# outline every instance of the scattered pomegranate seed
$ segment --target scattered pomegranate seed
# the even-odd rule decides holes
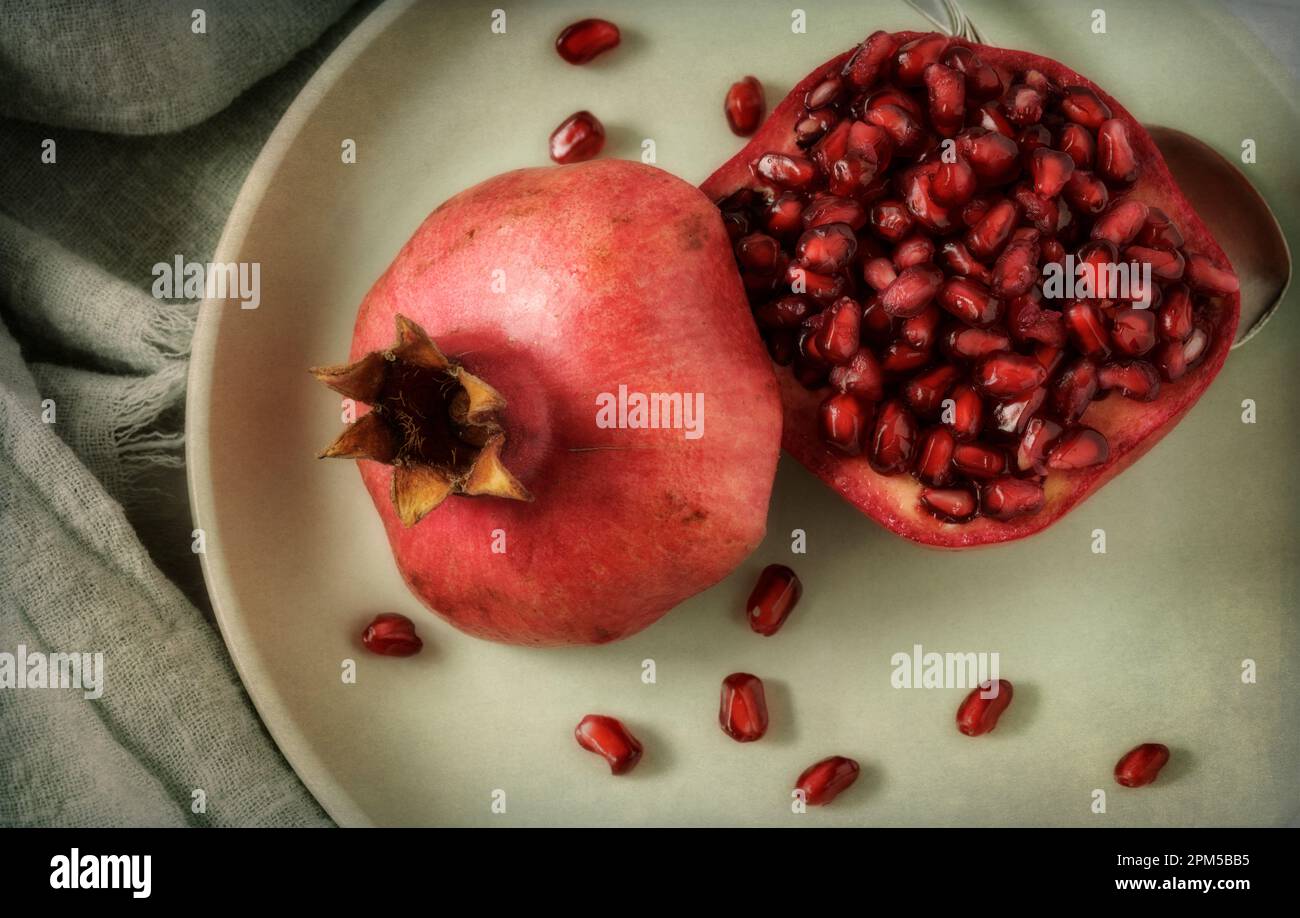
[[[579,745],[584,749],[602,756],[608,762],[612,775],[622,775],[630,771],[641,758],[643,749],[641,744],[618,719],[602,715],[586,715],[575,728],[575,737]]]
[[[748,136],[754,133],[762,121],[765,111],[765,99],[762,85],[754,76],[746,76],[743,80],[733,83],[726,94],[724,105],[724,112],[732,132],[739,136]]]
[[[1155,781],[1159,772],[1169,762],[1170,752],[1166,745],[1155,743],[1145,743],[1134,748],[1124,755],[1115,766],[1114,774],[1116,782],[1125,787],[1135,788],[1145,786]]]
[[[804,801],[807,805],[819,806],[828,804],[856,781],[860,773],[860,767],[855,760],[841,756],[832,756],[813,764],[800,775],[796,783],[796,790],[802,791]]]
[[[376,616],[362,633],[362,642],[366,649],[376,654],[392,656],[412,656],[422,649],[423,643],[416,633],[414,623],[407,617],[397,613],[383,613]]]
[[[566,164],[581,162],[592,159],[600,153],[605,143],[605,130],[600,121],[588,111],[579,111],[565,119],[550,136],[550,158],[557,163]]]
[[[790,568],[783,565],[774,564],[768,566],[761,572],[747,603],[748,621],[753,631],[764,636],[771,636],[779,630],[798,602],[802,594],[802,586],[798,577]]]
[[[579,65],[588,63],[599,55],[617,46],[621,39],[620,31],[614,23],[601,19],[583,19],[566,27],[556,39],[556,49],[560,56],[570,64]]]
[[[722,683],[719,719],[723,731],[738,742],[751,742],[762,738],[767,731],[769,719],[763,683],[758,677],[748,673],[733,673],[725,678]]]
[[[992,681],[986,681],[969,693],[957,711],[956,720],[959,731],[968,736],[979,736],[992,731],[1001,715],[1011,703],[1013,695],[1013,687],[1009,681],[998,679],[995,692]],[[990,693],[993,697],[984,697],[985,693]]]

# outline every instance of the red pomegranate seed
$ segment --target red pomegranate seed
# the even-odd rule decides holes
[[[965,159],[959,158],[951,162],[940,162],[931,181],[931,193],[937,202],[946,206],[959,206],[969,200],[974,194],[976,187],[976,177],[971,165]]]
[[[909,113],[914,118],[920,120],[924,119],[924,109],[917,99],[902,89],[892,86],[886,86],[870,94],[865,103],[859,106],[863,113],[884,105],[894,105]]]
[[[869,217],[869,222],[875,233],[890,242],[896,243],[901,241],[909,235],[914,225],[913,217],[903,202],[894,200],[882,200],[872,206]]]
[[[819,302],[830,303],[842,296],[844,286],[844,277],[837,275],[828,275],[811,271],[800,265],[792,263],[786,268],[785,279],[792,293],[805,293]]]
[[[915,234],[900,242],[893,252],[893,262],[896,268],[900,271],[913,266],[932,262],[935,252],[934,243],[929,237],[919,234]]]
[[[1062,112],[1068,120],[1094,131],[1098,130],[1112,115],[1110,108],[1091,89],[1081,86],[1073,86],[1064,89],[1060,105]]]
[[[841,197],[825,193],[818,193],[803,211],[802,219],[805,229],[836,223],[843,223],[858,231],[867,223],[867,213],[861,203],[853,199]]]
[[[366,649],[376,654],[392,656],[409,656],[417,653],[422,649],[423,643],[416,633],[414,623],[406,616],[396,613],[383,613],[376,616],[362,633],[362,642]]]
[[[822,333],[826,326],[828,317],[826,312],[811,314],[801,323],[798,340],[799,352],[808,359],[823,364],[827,362],[820,348],[820,341]]]
[[[1057,416],[1066,424],[1072,424],[1081,417],[1097,394],[1099,384],[1097,366],[1088,358],[1080,358],[1064,370],[1055,382],[1051,393],[1053,406]]]
[[[894,318],[885,312],[879,295],[872,295],[864,304],[862,322],[862,336],[878,344],[882,344],[892,339],[896,322]]]
[[[978,127],[993,132],[1010,140],[1014,141],[1017,136],[1017,129],[1006,117],[997,103],[993,101],[988,101],[978,109]]]
[[[1038,263],[1040,252],[1038,231],[1031,229],[1018,230],[995,263],[992,276],[993,289],[1002,297],[1009,298],[1018,297],[1032,289],[1040,274]]]
[[[762,155],[751,165],[755,175],[767,182],[785,188],[802,188],[810,184],[817,176],[818,172],[812,161],[802,156],[770,152]]]
[[[887,377],[896,378],[909,375],[928,364],[931,357],[930,352],[913,347],[904,340],[895,340],[888,345],[882,353],[881,360],[881,366]]]
[[[994,258],[1009,238],[1019,216],[1019,209],[1014,201],[1003,199],[994,204],[982,218],[969,230],[965,241],[969,250],[976,258],[985,259]]]
[[[824,322],[816,340],[816,347],[822,359],[833,364],[840,365],[847,364],[858,351],[860,342],[861,305],[849,297],[842,297],[829,307],[824,314]]]
[[[1138,178],[1139,168],[1135,152],[1132,148],[1126,125],[1122,121],[1113,118],[1103,122],[1098,129],[1097,142],[1097,172],[1103,179],[1112,184],[1125,185],[1133,183]]]
[[[836,195],[849,197],[866,196],[871,192],[878,169],[874,151],[869,147],[863,151],[848,150],[843,157],[831,163],[829,178],[829,190]]]
[[[944,350],[955,359],[980,360],[993,354],[1011,349],[1011,339],[1003,333],[996,330],[960,327],[951,328],[944,338]]]
[[[1064,429],[1060,425],[1049,419],[1036,417],[1029,420],[1017,448],[1017,467],[1020,471],[1041,474],[1046,472],[1045,455]]]
[[[804,108],[811,111],[835,104],[840,100],[844,87],[844,81],[841,77],[832,75],[823,80],[806,93],[804,99]]]
[[[1002,714],[1011,703],[1014,689],[1009,681],[999,679],[995,686],[991,680],[983,682],[966,697],[957,711],[956,720],[959,732],[971,737],[983,735],[993,730]],[[983,697],[987,694],[993,697]]]
[[[560,164],[570,164],[589,160],[600,154],[605,142],[605,130],[600,121],[588,111],[579,111],[565,119],[551,134],[549,143],[551,159]]]
[[[833,273],[841,269],[852,259],[857,247],[857,242],[852,227],[843,223],[831,223],[806,230],[800,237],[796,245],[796,253],[801,262],[813,271],[824,273]]]
[[[855,456],[861,453],[864,433],[870,420],[869,411],[852,395],[842,392],[835,392],[827,397],[822,403],[819,410],[820,427],[823,440],[846,454]]]
[[[909,212],[920,224],[933,233],[945,234],[954,228],[953,213],[932,198],[930,188],[932,177],[924,167],[918,167],[905,174],[903,181],[904,202]]]
[[[802,792],[803,801],[808,805],[817,806],[828,804],[857,780],[860,770],[858,763],[853,759],[841,756],[835,756],[820,761],[806,769],[799,777],[796,783],[796,790]]]
[[[896,474],[906,470],[909,466],[918,436],[916,419],[897,399],[883,403],[877,417],[871,442],[870,457],[873,467],[883,474]]]
[[[960,370],[955,366],[944,364],[927,371],[909,381],[904,388],[904,397],[909,406],[920,416],[929,417],[935,415],[940,411],[943,398],[960,375]]]
[[[1155,207],[1149,207],[1148,220],[1135,240],[1140,245],[1169,250],[1182,248],[1184,244],[1184,238],[1178,227],[1162,209]]]
[[[983,427],[984,411],[983,401],[975,389],[964,383],[960,383],[948,394],[953,403],[951,410],[951,419],[945,416],[944,423],[959,440],[969,440],[977,436]]]
[[[846,119],[840,121],[821,138],[813,144],[809,152],[812,158],[822,172],[829,172],[831,163],[841,158],[848,150],[847,144],[852,125],[850,121]]]
[[[883,129],[889,137],[896,151],[903,154],[915,153],[926,140],[925,130],[916,118],[904,108],[889,103],[871,109],[864,114],[864,121]]]
[[[965,117],[965,80],[962,75],[938,62],[927,65],[923,73],[923,80],[927,89],[930,119],[936,131],[943,137],[952,137],[962,128]]]
[[[897,279],[897,271],[891,260],[883,257],[877,257],[863,263],[863,276],[868,285],[879,292],[888,288]]]
[[[966,488],[924,488],[921,492],[920,500],[923,507],[931,513],[949,522],[958,523],[968,521],[978,508],[974,494]]]
[[[833,109],[823,108],[806,113],[796,124],[795,133],[797,144],[801,147],[807,147],[819,140],[838,122],[839,117]]]
[[[1096,146],[1092,133],[1086,128],[1079,124],[1069,123],[1061,127],[1057,142],[1058,149],[1070,157],[1078,170],[1091,170],[1094,165]]]
[[[1109,193],[1105,184],[1092,172],[1077,168],[1067,181],[1064,191],[1064,197],[1071,208],[1086,215],[1100,214],[1106,208],[1109,201]]]
[[[1167,250],[1134,245],[1126,248],[1123,253],[1123,261],[1150,265],[1153,277],[1163,281],[1177,281],[1183,276],[1185,269],[1185,261],[1181,253],[1176,250]]]
[[[1002,103],[1007,119],[1015,125],[1021,127],[1039,122],[1043,116],[1045,100],[1042,92],[1025,84],[1012,85],[1003,98]]]
[[[1018,343],[1035,342],[1058,348],[1066,343],[1066,334],[1062,315],[1054,310],[1042,309],[1036,297],[1035,293],[1032,289],[1026,293],[1016,297],[1009,302],[1007,313],[1007,325],[1013,337]]]
[[[724,114],[733,133],[739,136],[749,136],[756,130],[762,121],[765,110],[765,99],[762,85],[754,76],[746,76],[742,80],[732,84],[726,94],[724,102]]]
[[[1002,432],[1017,435],[1022,433],[1029,421],[1042,406],[1047,396],[1047,388],[1039,386],[1014,399],[1000,402],[993,408],[993,425]]]
[[[1177,283],[1164,287],[1164,298],[1158,313],[1158,331],[1161,337],[1167,340],[1184,341],[1190,335],[1193,325],[1193,308],[1189,289],[1185,284]]]
[[[1038,512],[1045,504],[1045,495],[1041,485],[1033,481],[1009,477],[1001,477],[988,482],[981,490],[981,509],[986,516],[1003,521]]]
[[[1100,312],[1092,302],[1084,300],[1077,300],[1068,305],[1063,313],[1065,324],[1078,350],[1086,356],[1096,359],[1103,359],[1110,354],[1109,337],[1102,321]]]
[[[1040,148],[1049,147],[1052,139],[1051,134],[1047,127],[1041,124],[1032,124],[1021,130],[1016,139],[1021,152],[1021,158],[1024,165],[1029,165],[1034,151]]]
[[[768,566],[761,572],[747,603],[748,619],[752,631],[764,636],[771,636],[779,630],[798,602],[802,594],[802,586],[798,576],[787,566],[774,564]]]
[[[927,484],[942,488],[952,483],[954,477],[951,461],[957,444],[953,435],[946,427],[936,427],[925,433],[918,451],[915,470],[918,478]]]
[[[998,132],[981,129],[973,129],[960,135],[958,142],[958,150],[970,163],[978,178],[987,185],[998,185],[1011,181],[1020,170],[1019,149],[1014,140]]]
[[[737,260],[743,267],[753,271],[770,272],[775,266],[781,251],[779,242],[772,237],[761,233],[751,233],[737,241],[735,248]]]
[[[967,95],[976,101],[986,101],[1001,95],[1003,90],[1001,79],[993,68],[988,65],[970,48],[963,46],[951,46],[942,57],[940,62],[964,76]]]
[[[860,400],[870,402],[878,401],[883,397],[884,381],[883,371],[877,359],[870,349],[864,347],[859,349],[845,365],[834,367],[830,372],[829,382],[838,389]]]
[[[868,37],[851,56],[844,66],[842,74],[855,89],[862,90],[872,87],[887,70],[898,48],[898,41],[892,34],[882,31],[877,31]]]
[[[1047,378],[1047,372],[1034,357],[1015,354],[1000,354],[988,358],[979,364],[974,375],[974,381],[983,391],[996,398],[1004,399],[1017,397],[1043,384]]]
[[[1109,455],[1109,446],[1104,436],[1096,430],[1086,427],[1076,427],[1063,434],[1049,452],[1047,462],[1049,469],[1069,471],[1090,467],[1105,462]]]
[[[917,349],[927,351],[933,347],[936,339],[936,331],[942,319],[943,314],[932,304],[919,314],[903,321],[901,328],[901,336],[908,344]]]
[[[748,673],[734,673],[727,676],[722,683],[719,716],[719,723],[725,733],[738,742],[752,742],[762,738],[767,731],[769,720],[763,683],[758,677]]]
[[[1231,269],[1218,268],[1211,259],[1200,253],[1188,254],[1185,272],[1186,280],[1192,289],[1208,296],[1225,296],[1236,292],[1240,289],[1238,279]]]
[[[612,775],[623,775],[630,771],[642,757],[643,747],[618,719],[602,715],[586,715],[575,728],[575,737],[579,745],[586,750],[602,756],[608,762]]]
[[[1198,364],[1208,351],[1210,336],[1209,328],[1203,320],[1197,320],[1191,333],[1183,346],[1183,353],[1187,368],[1190,369]]]
[[[992,478],[1005,473],[1007,464],[1006,456],[1001,450],[978,443],[961,443],[955,447],[952,462],[955,469],[970,479],[981,480]]]
[[[1023,222],[1028,222],[1040,234],[1055,234],[1060,226],[1062,212],[1060,203],[1056,199],[1044,197],[1033,190],[1032,186],[1027,183],[1021,183],[1012,190],[1012,197],[1023,213]]]
[[[802,227],[802,217],[806,203],[803,197],[795,192],[783,192],[773,200],[766,214],[766,227],[771,234],[783,238],[791,236],[799,232]]]
[[[1184,343],[1176,340],[1164,341],[1154,352],[1154,360],[1163,380],[1167,382],[1174,382],[1181,378],[1187,372],[1187,363],[1184,351]]]
[[[1103,364],[1098,371],[1099,387],[1104,390],[1118,389],[1124,397],[1140,401],[1152,401],[1158,396],[1160,389],[1160,378],[1155,366],[1143,360],[1130,360]]]
[[[1074,160],[1065,153],[1045,148],[1034,149],[1030,159],[1030,168],[1034,183],[1034,189],[1036,193],[1048,198],[1054,198],[1060,193],[1075,170]]]
[[[940,250],[943,256],[945,264],[952,273],[966,276],[986,285],[991,282],[991,272],[983,265],[975,260],[963,243],[955,240],[949,240],[943,244]]]
[[[912,87],[921,85],[926,68],[939,60],[947,49],[950,42],[949,37],[932,32],[901,45],[895,63],[895,79],[900,86]]]
[[[621,38],[619,29],[614,23],[600,19],[585,19],[567,26],[556,39],[556,50],[563,59],[571,64],[577,65],[586,64],[602,53],[618,46]]]
[[[1148,214],[1148,207],[1141,202],[1129,199],[1116,202],[1097,218],[1091,232],[1091,239],[1105,239],[1117,246],[1124,246],[1133,240],[1145,224]]]
[[[767,329],[796,329],[810,313],[812,308],[807,298],[795,295],[787,295],[764,304],[755,310],[755,317],[760,327]]]
[[[1063,265],[1067,254],[1061,242],[1056,239],[1048,239],[1043,241],[1041,248],[1042,256],[1042,261],[1044,265],[1051,263]]]
[[[1133,788],[1145,786],[1155,781],[1160,771],[1169,761],[1170,751],[1165,745],[1156,743],[1145,743],[1134,748],[1124,755],[1115,766],[1114,774],[1116,782],[1122,786]]]
[[[1132,356],[1139,356],[1146,353],[1155,346],[1157,317],[1154,310],[1124,307],[1116,310],[1112,321],[1111,338],[1116,348],[1123,353]]]
[[[932,265],[916,265],[901,272],[896,279],[881,295],[882,305],[886,312],[895,317],[906,318],[920,314],[935,296],[944,280],[942,272]]]
[[[978,282],[967,278],[959,277],[952,277],[945,280],[938,294],[938,303],[948,312],[969,324],[987,326],[997,321],[1001,312],[1001,301],[991,295],[988,289]]]

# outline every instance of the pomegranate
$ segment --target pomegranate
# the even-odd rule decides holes
[[[586,111],[579,111],[565,119],[552,133],[549,141],[550,157],[555,163],[568,164],[589,160],[599,155],[605,144],[605,131],[603,125],[594,115]]]
[[[959,731],[965,735],[975,737],[992,731],[996,726],[998,719],[1010,704],[1013,696],[1013,689],[1010,682],[999,679],[995,691],[992,681],[986,681],[970,692],[957,711],[956,720]]]
[[[857,48],[817,68],[776,107],[750,142],[702,185],[729,225],[763,231],[779,248],[763,256],[777,267],[754,267],[737,248],[738,264],[750,303],[777,367],[786,417],[782,445],[858,508],[898,534],[926,545],[959,548],[1014,540],[1043,530],[1140,457],[1181,419],[1219,372],[1233,339],[1240,307],[1237,283],[1225,255],[1175,183],[1149,135],[1119,103],[1087,79],[1049,58],[931,34],[874,32]],[[771,320],[772,306],[794,294],[801,308],[790,326]],[[1116,272],[1119,264],[1150,270],[1150,287],[1142,285],[1142,271]],[[861,307],[856,331],[848,303]],[[1049,283],[1067,276],[1078,288]]]
[[[1169,762],[1170,752],[1166,745],[1155,743],[1145,743],[1134,748],[1124,755],[1115,766],[1114,773],[1116,782],[1123,786],[1133,788],[1145,786],[1155,781],[1159,772]]]
[[[556,52],[568,63],[576,65],[586,64],[599,55],[618,46],[621,39],[620,31],[617,25],[607,20],[592,18],[576,22],[563,29],[556,40]]]
[[[450,198],[427,218],[364,298],[356,319],[349,364],[312,371],[330,387],[369,408],[322,455],[355,459],[384,525],[399,571],[415,595],[453,625],[478,637],[532,645],[604,643],[634,633],[730,572],[762,539],[780,439],[780,406],[776,383],[747,310],[724,226],[708,200],[688,184],[654,167],[610,159],[576,166],[525,169],[498,176]]]
[[[381,613],[363,630],[362,642],[366,649],[377,654],[393,656],[409,656],[417,653],[423,648],[423,643],[416,633],[414,623],[406,616],[396,613]]]
[[[759,678],[749,673],[734,673],[723,679],[719,715],[719,722],[724,732],[738,742],[751,742],[762,738],[768,728],[768,714],[763,684]]]
[[[832,756],[809,766],[799,777],[796,783],[796,790],[801,792],[805,803],[812,806],[819,806],[828,804],[856,781],[860,773],[859,763],[853,759],[842,756]]]
[[[627,774],[639,761],[643,751],[642,745],[618,719],[602,715],[586,715],[575,729],[575,738],[582,748],[605,758],[613,775]]]

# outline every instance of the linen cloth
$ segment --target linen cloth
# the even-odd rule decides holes
[[[277,751],[247,698],[206,609],[183,478],[184,393],[197,303],[153,298],[151,267],[180,253],[188,261],[209,261],[247,171],[273,127],[314,69],[375,4],[349,9],[352,0],[180,3],[173,0],[48,1],[0,5],[0,653],[103,653],[104,694],[93,701],[76,689],[0,688],[0,826],[233,825],[312,826],[330,822]],[[195,33],[192,12],[204,8],[206,32]],[[42,159],[53,140],[54,162]]]

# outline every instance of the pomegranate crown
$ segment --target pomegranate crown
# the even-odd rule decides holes
[[[501,456],[506,434],[498,416],[507,403],[493,387],[444,355],[420,325],[399,314],[396,318],[397,340],[391,349],[371,352],[349,364],[310,368],[312,374],[330,388],[372,409],[343,431],[318,457],[364,459],[394,466],[390,497],[403,525],[413,526],[451,495],[494,496],[531,502],[532,496],[502,463]]]

